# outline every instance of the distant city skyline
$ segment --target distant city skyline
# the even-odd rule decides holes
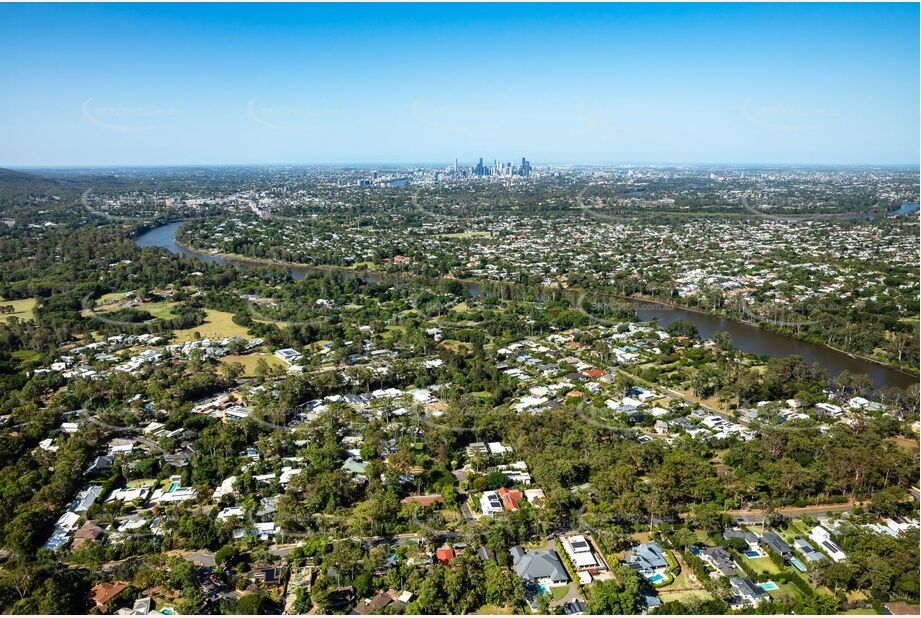
[[[245,165],[321,165],[476,164],[480,157],[518,165],[524,155],[534,165],[919,165],[919,8],[917,4],[694,4],[582,5],[533,4],[436,5],[0,5],[0,51],[6,59],[0,108],[0,166],[17,168]]]

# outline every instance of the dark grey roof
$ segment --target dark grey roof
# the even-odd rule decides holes
[[[561,583],[570,581],[568,575],[556,551],[552,550],[545,550],[533,552],[525,552],[520,546],[511,549],[514,561],[514,569],[517,574],[524,579],[538,580],[548,578],[552,581]],[[516,549],[521,550],[516,553]]]
[[[734,577],[730,579],[730,585],[737,593],[743,596],[755,599],[762,599],[769,598],[770,595],[765,591],[754,583],[751,579],[745,578]]]
[[[774,552],[783,556],[787,556],[792,554],[792,549],[776,532],[770,531],[765,531],[762,535],[762,541]]]
[[[706,547],[701,550],[701,554],[707,556],[715,567],[718,570],[724,575],[728,577],[734,577],[736,574],[734,563],[731,556],[728,551],[721,547],[716,546],[714,547]]]
[[[747,542],[751,544],[757,544],[758,540],[757,536],[752,532],[733,529],[727,530],[723,533],[723,537],[727,539],[732,538],[741,538]]]

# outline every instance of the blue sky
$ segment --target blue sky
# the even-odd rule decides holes
[[[919,8],[917,4],[592,5],[231,5],[0,5],[0,166],[447,162],[528,157],[536,163],[776,163],[917,164],[919,159]]]

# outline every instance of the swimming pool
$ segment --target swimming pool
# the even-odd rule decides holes
[[[790,563],[798,570],[803,573],[806,573],[806,568],[803,562],[796,558],[791,558]]]
[[[652,575],[646,577],[647,581],[654,584],[665,580],[665,576],[659,573],[655,573]]]
[[[762,582],[757,585],[765,591],[774,591],[780,588],[773,582],[769,581],[767,582]]]
[[[751,558],[756,558],[761,556],[760,552],[756,550],[748,550],[744,552],[744,556]]]
[[[167,493],[171,493],[176,490],[179,486],[179,482],[172,482],[167,491]]]

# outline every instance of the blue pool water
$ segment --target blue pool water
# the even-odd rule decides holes
[[[802,561],[797,558],[791,558],[790,563],[798,570],[803,573],[806,573],[806,568]]]
[[[662,575],[657,573],[650,576],[648,576],[647,579],[649,582],[654,584],[664,580],[666,578]]]
[[[769,582],[763,582],[758,584],[763,590],[768,591],[772,591],[780,589],[774,582],[767,581]]]
[[[167,491],[167,493],[170,493],[174,491],[180,485],[176,482],[172,482],[170,486]]]
[[[761,555],[758,551],[752,550],[748,550],[744,552],[745,556],[749,557],[750,558],[756,558],[760,556]]]

